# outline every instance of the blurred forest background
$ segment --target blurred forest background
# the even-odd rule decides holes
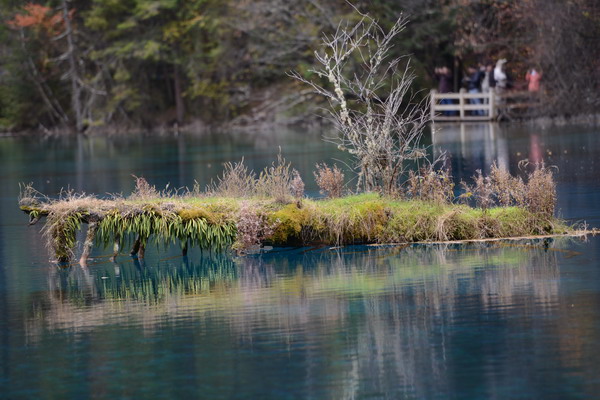
[[[184,126],[197,130],[212,127],[240,127],[303,123],[314,119],[316,104],[309,89],[287,75],[292,69],[307,77],[323,33],[333,33],[341,20],[356,21],[362,12],[367,13],[383,26],[391,26],[402,12],[409,17],[410,22],[393,49],[398,54],[409,54],[417,77],[414,89],[424,96],[437,85],[433,73],[435,66],[448,65],[454,72],[455,89],[459,88],[462,72],[468,66],[489,60],[508,58],[507,68],[518,88],[528,68],[535,67],[543,72],[543,101],[545,115],[568,115],[597,112],[600,102],[600,2],[596,0],[354,0],[356,10],[343,0],[61,0],[32,2],[0,0],[0,129],[5,130],[49,130],[126,129]]]

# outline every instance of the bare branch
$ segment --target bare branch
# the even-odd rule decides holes
[[[362,18],[354,25],[350,26],[346,23],[340,23],[332,36],[323,35],[321,50],[314,53],[317,66],[311,71],[320,79],[307,79],[295,71],[289,75],[311,87],[314,92],[330,102],[329,116],[337,130],[337,136],[324,139],[337,145],[341,149],[347,151],[355,157],[355,167],[358,172],[358,188],[365,190],[379,190],[390,195],[396,190],[407,160],[425,156],[425,152],[416,150],[424,128],[429,120],[429,113],[425,112],[425,102],[414,103],[414,96],[411,92],[411,85],[415,78],[410,65],[410,59],[400,68],[406,57],[390,58],[390,52],[395,38],[406,27],[406,18],[401,16],[387,33],[368,15],[361,14]]]

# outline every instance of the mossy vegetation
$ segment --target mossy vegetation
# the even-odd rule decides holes
[[[114,258],[128,245],[132,246],[131,255],[144,256],[145,247],[150,243],[160,246],[179,244],[185,255],[190,247],[222,251],[230,248],[240,253],[257,252],[264,244],[273,246],[372,244],[453,241],[563,234],[572,234],[575,230],[553,216],[556,199],[552,170],[540,165],[522,179],[517,179],[493,166],[489,176],[476,175],[472,186],[463,184],[465,192],[452,199],[454,185],[447,171],[437,171],[432,166],[410,172],[405,183],[396,187],[393,195],[376,192],[350,194],[322,199],[311,199],[304,196],[304,184],[299,174],[280,156],[276,163],[264,170],[258,177],[240,163],[226,164],[224,174],[204,192],[196,188],[186,192],[160,192],[143,178],[136,178],[136,189],[130,196],[101,199],[84,194],[64,193],[57,199],[49,199],[28,185],[22,187],[20,208],[30,215],[30,225],[46,216],[43,230],[49,247],[58,261],[65,262],[73,257],[77,244],[77,231],[87,223],[87,233],[80,262],[85,263],[93,246],[113,247]],[[246,186],[235,186],[240,182],[247,182]]]
[[[214,193],[210,195],[189,193],[178,196],[155,192],[152,196],[140,196],[139,190],[129,197],[104,200],[84,195],[69,194],[58,200],[42,199],[30,190],[21,201],[21,209],[37,218],[47,216],[44,230],[49,246],[59,261],[67,261],[73,256],[76,245],[76,234],[83,224],[94,225],[93,238],[97,246],[106,247],[115,246],[115,255],[126,245],[134,245],[134,254],[151,242],[163,246],[179,243],[182,248],[197,247],[204,249],[223,250],[233,247],[240,252],[252,251],[264,244],[280,246],[314,244],[337,246],[364,243],[392,243],[467,240],[522,236],[562,234],[573,232],[571,228],[547,213],[536,213],[524,207],[512,206],[485,208],[409,198],[402,199],[383,196],[376,193],[366,193],[330,199],[289,198],[287,203],[264,197],[221,197]]]

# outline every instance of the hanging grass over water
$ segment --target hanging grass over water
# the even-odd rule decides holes
[[[139,237],[144,245],[151,236],[158,245],[168,245],[179,242],[183,243],[187,242],[192,246],[207,249],[213,248],[219,250],[231,245],[235,237],[236,233],[234,224],[226,222],[219,224],[209,220],[201,212],[199,216],[191,218],[185,216],[191,211],[185,208],[175,209],[174,204],[159,201],[152,205],[143,205],[139,208],[129,208],[124,202],[121,209],[113,209],[102,218],[96,238],[98,244],[107,247],[118,241],[121,247],[127,243],[127,239],[133,237]]]

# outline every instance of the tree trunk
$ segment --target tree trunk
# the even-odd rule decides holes
[[[63,123],[68,123],[68,118],[61,106],[54,96],[51,89],[46,85],[44,80],[34,62],[30,53],[26,50],[24,33],[21,27],[20,36],[21,47],[26,55],[27,53],[26,61],[31,77],[37,88],[50,113],[51,117],[55,118]]]
[[[72,109],[75,119],[75,127],[78,133],[82,132],[84,127],[83,120],[83,115],[81,103],[81,88],[78,75],[74,41],[72,28],[68,10],[67,0],[62,0],[63,16],[63,20],[65,25],[66,33],[65,31],[68,46],[67,51],[67,56],[69,63],[69,75],[71,82],[71,101]]]
[[[179,68],[176,64],[174,67],[174,91],[176,110],[176,114],[177,122],[180,126],[183,122],[185,114],[185,110],[182,92],[181,85],[181,78]]]

